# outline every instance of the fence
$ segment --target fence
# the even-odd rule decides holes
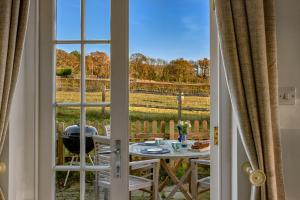
[[[186,83],[160,82],[141,80],[130,80],[130,92],[139,92],[144,93],[150,91],[152,93],[163,94],[167,93],[176,95],[180,92],[184,91],[186,95],[201,96],[205,96],[205,97],[209,96],[210,87],[209,83]],[[70,78],[56,77],[56,87],[57,91],[69,91],[80,92],[80,78]],[[110,79],[88,78],[86,80],[86,92],[97,92],[101,91],[104,85],[108,90],[110,87]]]
[[[171,120],[167,122],[165,121],[158,121],[154,120],[150,122],[151,121],[143,121],[137,120],[137,121],[129,123],[130,137],[130,142],[136,142],[154,139],[156,137],[160,137],[166,139],[178,139],[178,133],[175,127],[175,121]],[[195,120],[191,123],[193,124],[192,129],[188,134],[188,139],[197,140],[204,140],[209,139],[209,133],[208,124],[207,120],[198,121],[200,120]],[[63,165],[67,157],[69,159],[70,155],[65,149],[63,144],[62,137],[61,137],[66,125],[63,123],[57,123],[57,164]],[[103,130],[103,124],[97,122],[88,123],[86,124],[93,126],[98,130]]]

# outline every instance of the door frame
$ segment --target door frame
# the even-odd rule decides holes
[[[60,170],[68,170],[65,166],[59,167],[55,166],[55,133],[55,122],[54,124],[55,109],[53,109],[53,103],[55,103],[55,88],[54,83],[55,65],[55,50],[53,42],[56,41],[55,34],[55,23],[56,19],[55,10],[56,9],[55,0],[40,0],[39,31],[40,42],[39,47],[40,51],[39,86],[39,150],[38,163],[39,167],[38,172],[38,199],[49,200],[55,199],[55,171]],[[128,140],[129,136],[128,123],[128,97],[128,77],[123,75],[128,73],[128,65],[129,61],[128,50],[128,0],[111,0],[111,72],[111,129],[113,134],[111,134],[111,145],[114,150],[115,146],[115,140],[121,140],[121,158],[120,162],[121,168],[121,177],[114,176],[117,162],[112,162],[111,168],[112,170],[111,190],[110,194],[112,199],[123,199],[128,196],[128,176],[129,168],[124,166],[128,166]],[[85,175],[81,172],[87,170],[83,160],[83,165],[79,166],[81,182],[85,182]],[[81,21],[85,21],[85,0],[81,0]],[[81,183],[80,196],[83,200],[85,191],[84,184]],[[81,45],[81,62],[84,62],[85,55],[83,47]],[[84,152],[80,154],[81,158],[85,156],[84,149],[84,142],[81,142],[81,148]],[[84,128],[81,128],[81,141],[84,141]],[[81,24],[81,35],[83,35],[84,25],[85,24]],[[112,154],[112,160],[115,161],[115,154]],[[102,169],[94,167],[93,171]],[[85,72],[80,72],[83,77]],[[85,115],[80,121],[84,121]],[[85,37],[81,37],[81,42],[84,38]]]
[[[211,180],[210,191],[211,189],[210,198],[213,200],[231,200],[232,194],[231,173],[232,175],[232,140],[231,135],[232,131],[231,125],[232,121],[231,106],[230,98],[225,76],[225,73],[220,50],[215,13],[214,0],[210,0],[210,47],[211,73],[211,78],[210,82],[211,86],[211,115],[210,119],[211,159],[211,165],[210,172]],[[218,144],[214,144],[215,140],[214,136],[215,128],[218,128]]]

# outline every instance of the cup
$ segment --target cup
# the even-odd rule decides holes
[[[171,144],[174,151],[179,151],[181,144],[180,142],[172,142],[172,144]]]
[[[156,145],[162,145],[163,143],[163,138],[155,138],[155,141]]]

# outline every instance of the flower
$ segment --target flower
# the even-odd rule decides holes
[[[182,135],[186,135],[187,134],[189,129],[191,128],[191,124],[189,120],[185,121],[179,121],[179,122],[177,126],[178,130]]]

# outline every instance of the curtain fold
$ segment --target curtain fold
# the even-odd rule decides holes
[[[29,11],[29,6],[30,0],[4,0],[0,2],[0,154],[1,154],[7,132],[9,115],[12,99],[16,83],[19,70],[24,43]],[[4,196],[0,188],[0,197],[2,200]]]
[[[233,108],[237,117],[241,137],[248,158],[253,170],[260,169],[265,172],[267,179],[265,185],[258,188],[252,187],[251,199],[274,200],[285,200],[282,169],[281,148],[279,128],[278,109],[278,95],[277,54],[276,37],[275,14],[274,0],[216,0],[216,16],[222,56],[224,63],[229,90]]]

